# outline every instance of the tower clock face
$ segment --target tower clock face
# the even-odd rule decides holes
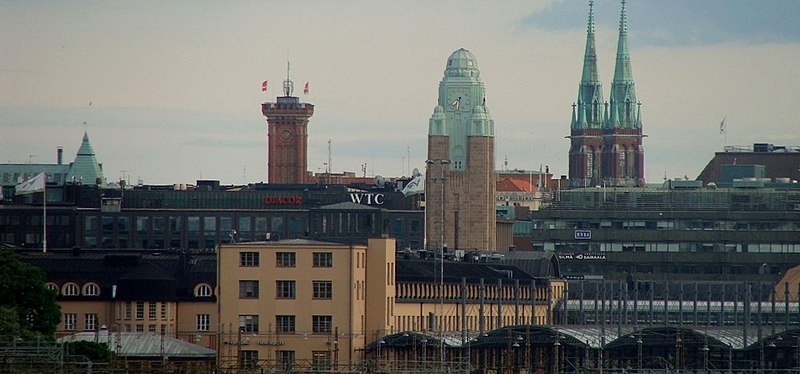
[[[287,141],[292,137],[292,133],[290,130],[286,129],[285,129],[280,132],[280,137],[283,141]]]
[[[465,88],[453,88],[448,90],[447,101],[447,107],[454,111],[460,111],[469,110],[470,104],[469,90]]]

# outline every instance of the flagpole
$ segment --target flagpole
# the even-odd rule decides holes
[[[43,200],[43,253],[47,253],[47,211],[46,207],[47,203],[47,196],[46,189],[47,175],[45,172],[44,175]]]

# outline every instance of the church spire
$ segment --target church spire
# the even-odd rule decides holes
[[[587,128],[600,128],[603,121],[602,108],[603,103],[602,86],[598,77],[597,58],[595,43],[595,29],[593,7],[593,0],[589,0],[589,12],[587,24],[587,34],[582,75],[578,94],[577,105],[577,116],[573,116],[572,129]]]
[[[626,1],[622,0],[619,25],[619,33],[614,76],[611,87],[610,100],[611,104],[610,113],[606,126],[609,127],[632,128],[638,128],[641,126],[640,119],[639,107],[635,92],[635,86],[633,78],[627,39],[628,33],[626,7]]]

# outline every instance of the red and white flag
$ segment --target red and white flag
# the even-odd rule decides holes
[[[266,79],[262,84],[262,92],[266,92],[267,90],[268,82]]]
[[[303,92],[305,95],[309,94],[309,82],[306,82],[304,86],[304,88]]]

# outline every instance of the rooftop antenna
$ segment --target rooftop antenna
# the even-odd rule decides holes
[[[411,173],[410,162],[411,162],[410,157],[410,148],[411,147],[407,146],[407,162],[408,160],[407,169],[407,173],[410,177]]]
[[[328,170],[327,174],[328,174],[329,183],[330,185],[330,180],[331,176],[330,176],[332,169],[332,160],[331,143],[331,139],[328,139]]]
[[[287,97],[291,96],[291,95],[293,91],[293,83],[290,79],[290,62],[288,58],[288,49],[287,52],[287,77],[283,84],[284,96]]]

